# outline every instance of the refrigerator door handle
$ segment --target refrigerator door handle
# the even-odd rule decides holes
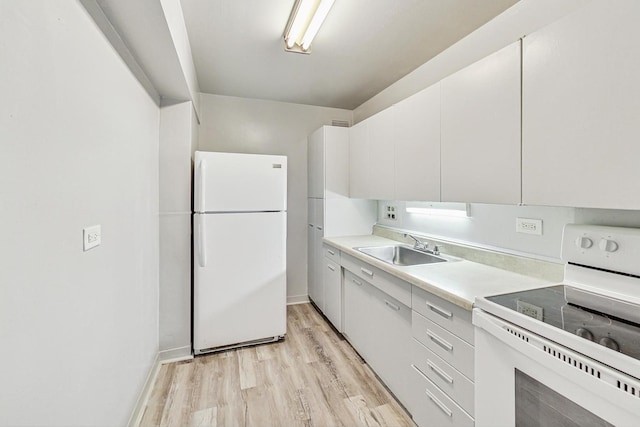
[[[206,181],[206,164],[204,160],[201,160],[199,165],[198,172],[198,176],[200,192],[200,211],[202,212],[206,211],[206,205],[205,201],[206,187],[205,189]]]
[[[205,240],[206,233],[205,224],[205,219],[202,215],[198,215],[198,237],[197,235],[198,243],[198,262],[200,267],[202,268],[206,267],[207,261],[206,247]]]

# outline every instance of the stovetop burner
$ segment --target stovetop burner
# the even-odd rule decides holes
[[[567,285],[559,285],[549,287],[505,294],[485,298],[504,307],[531,317],[551,326],[559,328],[583,338],[600,344],[612,350],[617,351],[636,359],[640,360],[640,306],[630,303]]]

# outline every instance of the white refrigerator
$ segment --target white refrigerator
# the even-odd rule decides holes
[[[207,152],[199,152],[195,152],[194,190],[194,230],[193,243],[194,265],[193,320],[194,335],[193,339],[194,353],[199,354],[252,344],[275,341],[284,337],[286,330],[286,236],[287,156]]]

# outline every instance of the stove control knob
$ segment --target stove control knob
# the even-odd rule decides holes
[[[619,346],[617,342],[611,338],[609,337],[604,337],[598,342],[602,345],[615,351],[619,351]]]
[[[594,337],[592,333],[588,329],[584,328],[578,328],[576,331],[576,335],[578,336],[589,340],[592,341],[594,340]]]
[[[578,237],[576,240],[576,245],[578,248],[585,249],[591,248],[593,246],[593,242],[590,238],[586,237]]]
[[[609,252],[613,252],[617,251],[619,246],[618,245],[616,241],[606,239],[602,239],[599,244],[599,246],[602,251]]]

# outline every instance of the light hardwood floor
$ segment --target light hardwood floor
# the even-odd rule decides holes
[[[162,366],[141,422],[141,426],[365,426],[414,426],[409,416],[347,342],[329,326],[325,319],[309,304],[288,305],[287,316],[288,330],[284,341],[196,357],[193,361],[179,362]]]

